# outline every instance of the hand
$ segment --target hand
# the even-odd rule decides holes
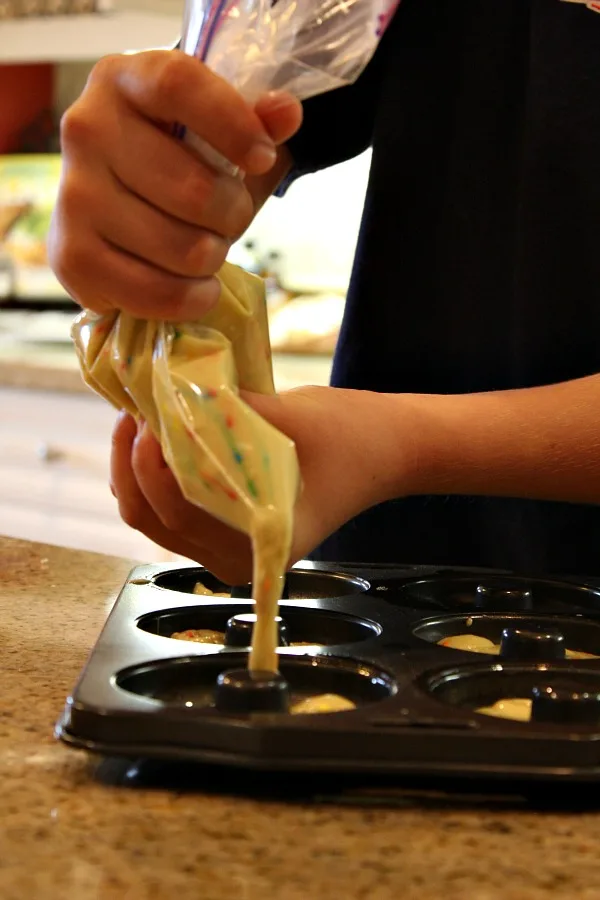
[[[287,392],[276,397],[250,395],[245,398],[264,417],[295,441],[303,480],[303,490],[296,506],[294,536],[290,565],[304,557],[325,538],[353,516],[390,496],[392,465],[396,486],[399,469],[409,470],[409,455],[397,447],[386,396],[368,392],[310,387]],[[218,577],[229,584],[244,583],[251,579],[251,550],[248,538],[213,518],[184,499],[173,476],[163,460],[159,445],[145,424],[137,435],[134,419],[122,413],[114,429],[111,468],[111,486],[124,521],[167,549],[203,564]]]
[[[197,319],[218,299],[218,283],[213,277],[224,261],[232,241],[245,231],[258,207],[279,182],[283,150],[278,155],[276,146],[289,139],[301,123],[301,107],[291,96],[279,93],[264,96],[253,110],[236,91],[197,60],[179,51],[151,51],[128,56],[107,57],[96,66],[82,95],[62,119],[63,172],[49,240],[49,260],[60,281],[79,304],[101,314],[114,306],[140,318]],[[248,175],[245,180],[216,172],[168,133],[171,123],[181,122]]]

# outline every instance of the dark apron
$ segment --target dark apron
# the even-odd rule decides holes
[[[600,372],[600,17],[581,5],[553,0],[404,0],[381,52],[373,142],[373,165],[353,278],[333,372],[334,386],[397,392],[455,393],[537,386]],[[335,534],[314,555],[321,559],[495,566],[523,571],[600,574],[600,508],[507,499],[452,497],[415,497],[383,505],[362,515]]]

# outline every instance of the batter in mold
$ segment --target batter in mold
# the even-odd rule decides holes
[[[118,409],[124,409],[145,421],[161,444],[162,452],[186,499],[225,523],[249,535],[253,548],[253,592],[257,615],[249,661],[250,669],[277,672],[277,633],[276,618],[291,546],[294,508],[299,486],[299,470],[294,443],[261,417],[240,398],[239,389],[263,394],[274,394],[273,378],[263,281],[227,263],[220,271],[221,296],[217,306],[198,323],[172,324],[136,319],[122,312],[104,316],[82,313],[72,331],[85,381]]]
[[[171,638],[179,640],[205,644],[220,645],[224,645],[225,634],[221,632],[208,629],[188,629],[181,632],[175,632],[170,635]]]
[[[475,653],[481,653],[493,655],[499,655],[501,646],[486,638],[473,634],[460,634],[447,637],[438,641],[438,645]],[[568,659],[572,659],[583,660],[600,658],[596,655],[577,650],[566,649],[565,656]]]
[[[206,644],[214,644],[225,645],[225,633],[218,631],[207,629],[186,629],[185,631],[172,633],[170,637],[174,639],[187,641]],[[310,642],[291,642],[288,646],[294,647],[305,646],[315,646]]]
[[[209,596],[227,598],[231,598],[231,592],[225,592],[227,591],[219,592],[217,591],[213,592],[201,582],[197,582],[194,587],[193,592],[194,595],[205,596]]]
[[[294,703],[290,708],[290,712],[295,715],[304,714],[322,714],[346,711],[355,709],[356,705],[348,699],[340,695],[332,694],[323,694],[308,697]]]
[[[532,700],[527,698],[501,698],[492,705],[487,707],[481,707],[475,710],[476,712],[484,715],[524,722],[529,722],[531,718]]]

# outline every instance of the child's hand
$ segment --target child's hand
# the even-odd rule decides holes
[[[61,135],[63,171],[49,242],[50,264],[67,290],[80,305],[101,313],[113,307],[143,318],[196,319],[208,310],[218,298],[218,283],[213,277],[222,264],[233,240],[245,231],[258,207],[279,181],[282,159],[276,156],[276,146],[289,139],[301,123],[301,107],[286,94],[266,95],[253,110],[230,85],[209,71],[200,61],[176,51],[156,51],[105,58],[95,67],[81,96],[63,118]],[[183,124],[248,174],[246,181],[215,172],[168,132],[174,121]]]
[[[296,443],[304,487],[296,507],[294,539],[290,564],[304,557],[327,536],[359,512],[391,496],[400,469],[410,467],[405,449],[397,448],[386,396],[367,392],[308,387],[271,397],[252,395],[246,398],[256,410]],[[164,461],[158,444],[145,426],[137,436],[134,420],[122,413],[114,431],[111,473],[111,485],[124,521],[167,549],[199,562],[228,583],[244,583],[251,579],[251,550],[248,538],[211,517],[185,500]]]

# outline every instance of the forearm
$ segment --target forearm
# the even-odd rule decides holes
[[[462,395],[386,395],[398,446],[408,447],[407,458],[399,459],[386,485],[388,496],[412,494],[448,494],[504,496],[600,504],[600,374],[586,378],[545,387]],[[389,425],[385,435],[389,441]]]

